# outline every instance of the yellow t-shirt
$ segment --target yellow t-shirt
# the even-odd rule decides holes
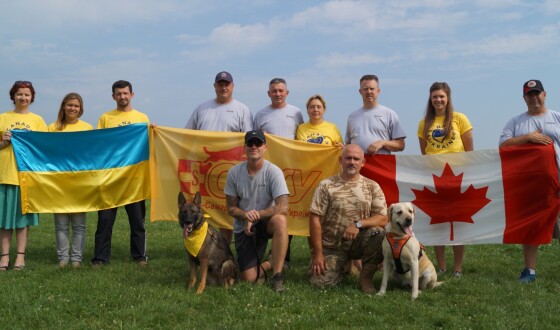
[[[445,116],[436,116],[434,122],[430,128],[427,137],[423,137],[424,119],[421,120],[418,126],[417,136],[427,141],[427,146],[425,152],[428,155],[459,152],[465,152],[461,137],[465,133],[472,129],[472,126],[467,117],[463,113],[454,112],[452,123],[452,131],[448,138],[444,140],[445,134],[443,127]]]
[[[138,111],[133,109],[130,111],[123,111],[115,109],[101,115],[97,127],[98,129],[119,127],[139,123],[149,123],[148,116]]]
[[[83,131],[92,130],[93,126],[90,124],[86,122],[79,120],[77,120],[79,121],[73,124],[67,124],[64,129],[60,131],[56,129],[56,122],[52,123],[48,126],[48,131],[51,132],[72,132]]]
[[[10,111],[0,114],[0,139],[6,131],[16,130],[37,131],[47,131],[47,126],[42,117],[34,113],[20,114],[13,111]],[[4,184],[19,185],[18,173],[12,146],[10,143],[8,146],[0,150],[0,184]]]
[[[337,142],[342,143],[342,138],[340,133],[335,124],[325,121],[320,124],[314,125],[309,122],[304,123],[298,126],[296,136],[296,140],[307,141],[305,142],[320,144],[332,145]]]

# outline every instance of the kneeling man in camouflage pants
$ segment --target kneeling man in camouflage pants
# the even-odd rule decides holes
[[[340,158],[341,172],[336,175],[322,181],[316,189],[310,209],[310,238],[312,250],[312,258],[310,268],[311,284],[321,287],[332,286],[338,284],[346,274],[346,266],[350,260],[361,259],[363,266],[360,276],[360,287],[363,292],[370,294],[375,292],[372,282],[372,278],[383,258],[381,246],[385,233],[384,228],[388,221],[385,196],[380,187],[376,182],[360,175],[360,171],[365,163],[364,154],[359,146],[351,144],[344,147]]]

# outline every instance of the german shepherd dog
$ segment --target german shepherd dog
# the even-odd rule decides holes
[[[215,228],[208,224],[205,238],[196,257],[186,250],[189,257],[190,271],[190,278],[188,284],[189,289],[194,287],[196,283],[198,267],[200,266],[201,270],[201,275],[200,282],[195,294],[201,294],[204,290],[207,283],[210,285],[222,285],[226,288],[234,284],[237,278],[237,270],[233,255],[226,241],[219,232]],[[179,217],[179,224],[183,231],[183,237],[185,241],[193,237],[197,231],[201,230],[206,221],[203,213],[201,209],[201,197],[198,191],[190,203],[180,191],[178,197]]]

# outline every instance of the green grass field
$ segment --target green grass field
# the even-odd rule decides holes
[[[307,267],[309,256],[306,238],[296,237],[292,243],[292,268],[285,276],[286,292],[280,296],[267,287],[241,283],[228,290],[211,286],[199,297],[191,290],[186,290],[188,263],[181,241],[182,231],[175,222],[146,223],[148,244],[149,267],[141,270],[130,260],[128,223],[124,208],[120,208],[113,236],[112,263],[95,270],[89,264],[93,249],[93,239],[97,220],[96,213],[89,214],[85,263],[81,269],[57,269],[53,216],[43,215],[39,226],[31,229],[25,269],[22,273],[11,270],[0,274],[0,317],[2,329],[84,328],[97,329],[170,329],[263,328],[268,327],[305,329],[324,328],[329,329],[346,328],[539,329],[557,328],[560,321],[558,306],[560,290],[560,247],[557,241],[540,248],[537,282],[527,285],[518,284],[517,278],[522,267],[522,257],[520,246],[504,245],[468,246],[466,253],[463,279],[455,280],[448,275],[440,278],[446,282],[437,289],[423,292],[417,301],[411,301],[409,292],[390,285],[386,297],[368,296],[357,290],[357,278],[349,278],[336,288],[325,290],[314,289],[307,282]],[[373,280],[378,289],[381,279],[381,273],[377,273]],[[430,257],[434,261],[432,249],[428,248]],[[12,248],[12,264],[15,256]]]

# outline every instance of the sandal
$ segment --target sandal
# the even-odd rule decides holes
[[[7,271],[9,266],[7,265],[5,266],[0,266],[0,271]],[[2,254],[1,253],[0,258],[6,257],[4,256],[9,256],[9,252],[8,254]]]
[[[17,271],[20,271],[24,269],[25,267],[25,262],[24,264],[16,265],[13,266],[13,269]],[[25,252],[17,252],[18,255],[25,255]]]

